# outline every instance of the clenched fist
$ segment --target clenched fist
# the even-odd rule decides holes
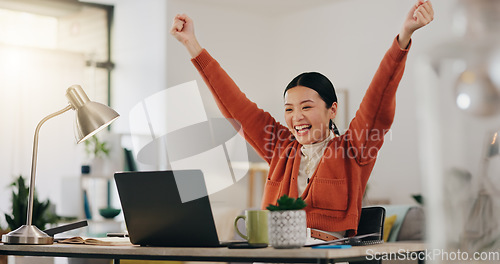
[[[179,14],[175,16],[172,27],[170,33],[180,42],[185,46],[192,57],[196,57],[202,50],[202,49],[197,40],[194,33],[194,24],[192,19],[185,14]]]
[[[399,43],[400,47],[404,49],[408,46],[410,39],[413,33],[418,29],[425,26],[431,22],[434,18],[434,11],[431,2],[423,0],[419,0],[410,10],[404,20],[399,37]]]

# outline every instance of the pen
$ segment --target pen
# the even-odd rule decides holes
[[[319,246],[314,246],[311,248],[316,249],[345,249],[353,247],[350,245],[317,245]]]
[[[107,237],[128,237],[128,233],[107,233]]]

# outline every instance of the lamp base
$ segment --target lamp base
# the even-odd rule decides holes
[[[53,238],[37,228],[36,226],[32,225],[24,225],[9,233],[2,236],[2,242],[6,244],[27,244],[34,245],[49,244],[53,244],[54,239]]]

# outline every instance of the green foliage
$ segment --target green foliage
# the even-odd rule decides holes
[[[85,141],[84,142],[87,155],[95,157],[105,157],[109,155],[110,150],[108,146],[107,147],[107,142],[103,142],[99,140],[99,138],[95,135],[92,136],[92,137]]]
[[[277,200],[277,205],[273,205],[271,204],[266,208],[270,211],[294,210],[299,210],[305,208],[307,204],[300,197],[296,199],[289,197],[286,194]]]
[[[424,200],[422,195],[420,194],[414,194],[416,195],[412,195],[412,198],[419,204],[423,206],[424,204]]]
[[[11,230],[15,230],[22,225],[26,224],[27,218],[27,207],[29,196],[29,186],[27,187],[23,177],[19,176],[10,186],[12,189],[12,214],[5,214],[5,218]],[[32,224],[38,227],[39,229],[44,230],[47,224],[52,223],[56,223],[59,219],[59,217],[48,210],[51,204],[49,200],[42,202],[39,201],[35,192],[33,204]]]

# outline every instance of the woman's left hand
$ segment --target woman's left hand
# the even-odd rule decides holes
[[[406,48],[410,40],[413,33],[418,29],[425,26],[431,22],[434,18],[434,11],[432,5],[430,1],[419,0],[411,9],[404,20],[403,25],[401,31],[399,35],[399,43],[401,48]]]

